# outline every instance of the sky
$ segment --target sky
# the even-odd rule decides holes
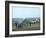
[[[19,7],[12,7],[12,18],[31,18],[36,17],[40,17],[40,8],[38,7],[21,7],[17,6]]]

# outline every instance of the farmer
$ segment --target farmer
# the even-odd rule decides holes
[[[29,22],[29,23],[31,27],[31,22]]]
[[[17,29],[18,24],[19,23],[15,23]]]

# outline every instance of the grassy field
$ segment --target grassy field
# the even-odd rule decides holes
[[[36,24],[31,24],[31,27],[28,23],[28,25],[23,25],[23,27],[21,28],[16,28],[16,26],[14,24],[12,27],[12,31],[21,31],[32,30],[40,30],[40,24],[38,23],[34,23]]]

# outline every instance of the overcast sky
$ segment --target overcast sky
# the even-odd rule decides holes
[[[12,15],[13,13],[12,18],[29,18],[36,17],[40,17],[40,8],[38,6],[37,8],[33,7],[34,8],[30,7],[13,7],[12,10]]]

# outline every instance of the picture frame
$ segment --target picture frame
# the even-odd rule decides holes
[[[20,2],[20,1],[5,1],[5,37],[18,37],[18,36],[35,36],[35,35],[37,36],[37,35],[44,35],[45,34],[45,3],[37,3],[37,2]],[[39,31],[38,33],[37,31],[34,31],[34,33],[32,33],[31,31],[28,32],[27,30],[25,33],[24,31],[18,32],[16,31],[16,34],[15,33],[13,33],[12,32],[10,33],[11,30],[11,24],[10,24],[10,21],[11,19],[9,18],[14,17],[14,15],[12,15],[13,13],[12,13],[11,8],[13,11],[14,12],[14,10],[16,10],[15,6],[17,7],[17,6],[20,7],[19,9],[22,10],[23,13],[23,10],[21,9],[20,8],[22,8],[21,6],[23,6],[24,9],[25,9],[24,14],[25,14],[26,9],[28,10],[30,9],[31,10],[34,9],[35,11],[37,11],[36,7],[39,6],[40,7],[40,10],[39,11],[42,11],[40,12],[42,18],[40,19],[40,20],[43,21],[41,22],[41,25],[39,29],[42,29],[41,32]],[[35,7],[35,8],[33,8],[31,9],[30,8],[28,9],[28,8],[24,8],[25,7],[27,6],[27,7]],[[16,12],[17,14],[21,14],[21,13],[18,13]],[[15,9],[12,8],[12,5]],[[9,16],[12,15],[11,17]],[[25,15],[24,17],[26,17]],[[18,10],[18,7],[17,10]],[[19,4],[17,5],[17,4]],[[35,9],[36,9],[36,10]],[[29,12],[29,11],[28,11]],[[12,14],[11,14],[12,13]],[[15,14],[15,13],[14,13]],[[29,13],[30,14],[30,13]],[[38,13],[37,13],[38,14]],[[22,14],[23,15],[23,14]],[[26,14],[27,15],[27,14]],[[42,19],[42,20],[41,19]],[[26,27],[25,27],[26,28]],[[17,29],[18,30],[18,29]],[[22,33],[21,33],[22,32]],[[36,32],[36,33],[35,33]]]

